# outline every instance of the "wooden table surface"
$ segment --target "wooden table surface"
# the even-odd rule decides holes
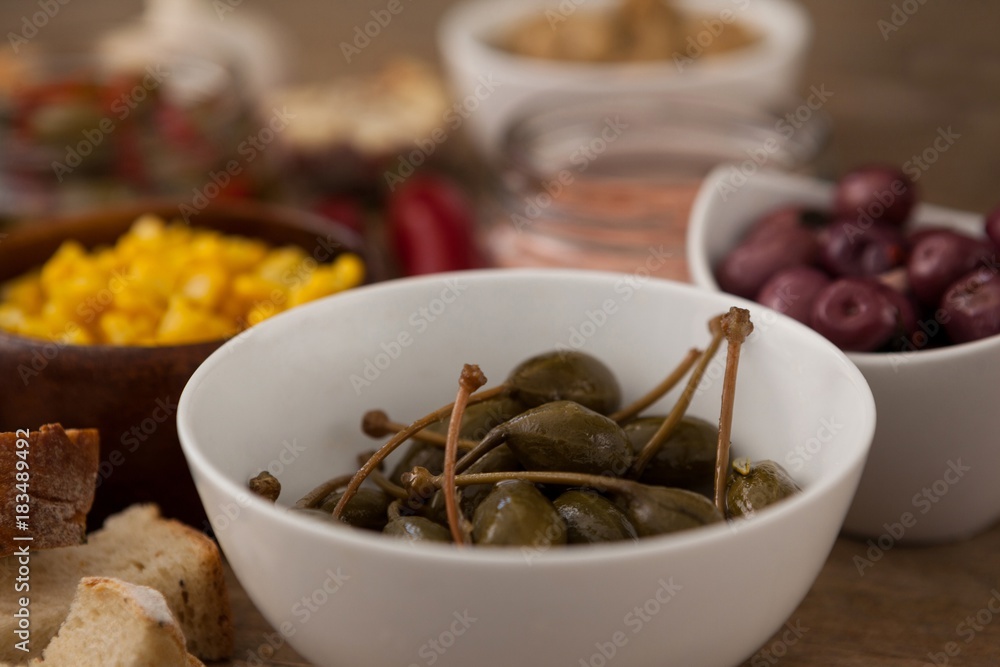
[[[845,537],[839,538],[814,586],[787,622],[743,667],[832,667],[922,667],[936,663],[964,667],[1000,666],[1000,524],[974,539],[951,545],[924,547],[895,547],[879,555],[865,542]],[[233,662],[221,663],[227,667],[305,667],[311,665],[286,645],[272,651],[266,638],[275,634],[249,600],[231,572],[227,569],[237,629],[237,650]]]

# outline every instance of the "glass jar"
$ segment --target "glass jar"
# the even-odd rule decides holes
[[[526,111],[508,126],[495,173],[486,244],[497,266],[533,266],[588,268],[632,273],[637,272],[686,282],[685,236],[689,212],[702,180],[715,166],[730,163],[732,187],[737,188],[760,169],[814,172],[827,134],[825,118],[805,103],[777,112],[722,102],[694,99],[644,100],[627,99],[593,103],[540,105]]]
[[[18,62],[18,68],[0,86],[0,180],[0,223],[25,221],[60,213],[81,211],[141,197],[167,197],[189,199],[255,195],[270,187],[277,171],[269,164],[272,157],[256,139],[262,127],[266,128],[229,68],[214,62],[180,55],[167,57],[132,67],[113,64],[93,54],[35,53]]]

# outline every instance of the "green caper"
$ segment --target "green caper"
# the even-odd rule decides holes
[[[711,497],[713,492],[715,463],[717,452],[718,430],[714,425],[697,417],[685,416],[680,421],[673,432],[645,467],[639,481],[647,484],[688,489]],[[639,453],[664,421],[665,417],[653,416],[636,419],[624,424],[623,428],[631,443],[635,454]]]
[[[521,469],[519,462],[507,445],[502,445],[490,451],[470,465],[467,472],[472,473],[505,472],[516,471]],[[492,489],[494,485],[486,484],[466,486],[462,490],[462,509],[464,514],[471,517],[479,503],[487,496]]]
[[[735,518],[751,517],[757,512],[794,494],[801,490],[781,465],[771,460],[764,460],[752,463],[746,457],[734,460],[727,480],[726,499],[726,507],[728,516]]]
[[[442,473],[444,462],[444,450],[440,447],[419,442],[412,442],[397,465],[393,469],[389,479],[398,484],[402,475],[416,467],[424,467],[434,475]]]
[[[617,500],[640,537],[658,535],[681,531],[723,521],[723,515],[712,502],[702,495],[688,490],[638,484],[627,494],[620,495]]]
[[[633,460],[631,445],[621,427],[609,418],[572,401],[554,401],[526,411],[492,430],[481,443],[506,442],[522,466],[527,470],[577,472],[589,474],[620,476],[628,470]]]
[[[341,518],[343,522],[355,527],[375,531],[382,531],[388,521],[387,512],[391,499],[380,490],[368,488],[361,488],[348,502]],[[339,491],[329,495],[322,503],[319,509],[330,514],[342,495]]]
[[[429,541],[450,543],[452,539],[449,530],[441,525],[421,516],[399,516],[389,521],[382,532],[386,535],[411,541]]]
[[[541,549],[566,544],[566,526],[553,505],[529,481],[509,480],[498,483],[476,508],[473,519],[473,541],[479,545],[506,546],[528,546]]]
[[[511,373],[505,382],[511,387],[511,395],[531,408],[553,401],[571,400],[602,414],[608,414],[619,408],[621,401],[621,391],[617,380],[611,370],[600,360],[578,351],[568,350],[558,350],[535,356],[522,362]]]
[[[566,491],[557,497],[553,504],[567,526],[567,543],[574,544],[637,540],[636,530],[621,510],[603,496],[593,492],[573,489]]]

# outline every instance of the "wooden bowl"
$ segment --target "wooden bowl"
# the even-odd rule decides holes
[[[46,423],[59,422],[66,428],[100,428],[101,456],[94,507],[90,515],[90,526],[99,526],[106,516],[136,502],[157,502],[167,515],[207,529],[208,524],[177,440],[175,411],[180,394],[191,374],[224,340],[184,345],[154,347],[62,344],[0,332],[0,432],[26,428],[33,430]],[[366,256],[361,239],[348,228],[306,212],[249,202],[215,202],[190,219],[191,225],[260,239],[273,245],[297,244],[322,263],[347,250]],[[176,202],[151,201],[69,217],[37,221],[30,226],[14,229],[0,244],[0,283],[39,266],[49,259],[64,240],[75,239],[88,248],[115,242],[141,214],[153,213],[167,220],[181,217]]]

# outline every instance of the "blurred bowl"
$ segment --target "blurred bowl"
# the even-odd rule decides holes
[[[632,288],[624,275],[614,273],[509,269],[465,272],[393,281],[309,304],[260,324],[239,345],[225,344],[196,371],[180,399],[178,425],[182,446],[218,540],[242,585],[271,625],[309,661],[324,665],[436,664],[440,667],[603,664],[617,654],[616,664],[651,667],[670,662],[687,667],[737,665],[759,648],[796,608],[818,574],[835,539],[861,471],[874,428],[874,405],[864,379],[840,351],[804,326],[739,299],[653,278]],[[323,479],[357,468],[356,456],[374,445],[358,428],[362,413],[378,406],[407,421],[452,400],[463,361],[478,363],[495,385],[523,358],[564,345],[595,355],[614,369],[628,402],[650,387],[692,346],[706,343],[708,319],[736,303],[750,308],[758,326],[741,357],[733,437],[736,454],[780,460],[830,417],[845,425],[837,447],[822,451],[795,474],[804,491],[744,523],[714,526],[638,541],[545,551],[485,547],[461,551],[448,544],[410,544],[363,531],[333,526],[285,510]],[[717,363],[694,399],[690,413],[717,420],[720,387]],[[264,468],[276,475],[284,487],[277,506],[247,492],[247,480]],[[676,390],[652,408],[661,411],[678,399]],[[733,600],[753,600],[752,613]],[[600,327],[589,315],[603,313]]]
[[[512,54],[494,45],[492,41],[526,18],[545,15],[545,11],[563,12],[568,3],[555,0],[468,0],[451,8],[444,16],[437,39],[458,107],[453,119],[465,123],[476,146],[489,156],[496,151],[506,125],[522,104],[545,95],[561,99],[568,105],[618,98],[648,96],[665,102],[670,96],[707,97],[763,106],[784,102],[794,94],[811,34],[809,15],[796,3],[786,0],[758,0],[743,3],[730,0],[680,1],[677,7],[716,18],[727,12],[760,35],[756,44],[679,66],[677,61],[688,56],[680,50],[672,60],[631,63],[601,63],[548,60]],[[601,0],[584,6],[572,5],[574,10],[585,11],[611,7],[619,0]]]
[[[64,345],[0,331],[0,432],[58,422],[67,428],[99,427],[102,453],[95,504],[88,520],[98,528],[103,518],[134,502],[151,501],[159,503],[165,514],[201,526],[205,518],[177,441],[175,417],[177,399],[191,374],[223,341],[160,347],[91,345]],[[0,244],[0,284],[48,261],[64,240],[75,239],[87,247],[113,243],[141,214],[152,213],[169,220],[180,216],[177,203],[148,201],[71,217],[35,221],[32,226],[14,229]],[[216,201],[189,219],[193,225],[261,239],[272,244],[296,244],[311,253],[331,258],[347,249],[363,254],[360,239],[341,226],[306,212],[246,202]]]
[[[996,411],[995,378],[1000,376],[1000,336],[943,348],[891,353],[847,353],[871,385],[879,415],[873,447],[854,501],[844,523],[846,532],[879,539],[879,544],[938,542],[962,539],[980,533],[1000,518],[1000,490],[991,473],[1000,468],[1000,449],[996,445],[996,433],[1000,432],[1000,412]],[[706,179],[692,209],[687,246],[688,261],[693,281],[701,287],[719,290],[712,270],[761,214],[784,205],[801,205],[830,210],[833,200],[833,184],[809,178],[763,171],[750,176],[741,187],[733,187],[732,167],[720,167]],[[949,227],[977,236],[982,234],[983,216],[921,204],[911,217],[911,227],[938,226]],[[803,443],[806,455],[819,445],[824,449],[840,445],[837,433],[825,443]],[[795,464],[804,454],[791,453],[785,463]]]

